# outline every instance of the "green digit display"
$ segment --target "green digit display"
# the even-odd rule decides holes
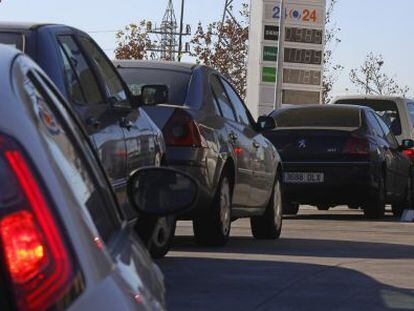
[[[263,52],[263,61],[276,62],[277,62],[278,56],[278,49],[277,47],[273,47],[265,46]]]

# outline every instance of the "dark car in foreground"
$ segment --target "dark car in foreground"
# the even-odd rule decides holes
[[[165,160],[165,145],[161,131],[152,121],[143,109],[139,107],[125,84],[108,58],[89,35],[77,29],[65,25],[24,23],[0,23],[0,43],[12,45],[21,50],[35,60],[52,80],[77,114],[97,151],[100,160],[108,176],[121,204],[128,206],[126,191],[127,181],[131,173],[140,168],[153,165],[160,166]],[[175,218],[169,217],[160,220],[151,237],[146,243],[153,257],[161,257],[168,252],[175,229]],[[131,217],[136,216],[134,211],[131,207],[127,214]],[[146,220],[143,216],[140,220],[145,225]],[[149,236],[148,232],[143,232],[144,236]]]
[[[217,72],[206,66],[190,64],[143,61],[116,61],[115,64],[135,96],[140,97],[146,111],[163,132],[167,148],[168,165],[185,171],[198,180],[200,187],[200,202],[193,212],[182,215],[180,219],[192,219],[196,241],[201,244],[212,245],[221,245],[227,242],[230,233],[231,221],[243,217],[250,217],[253,235],[260,239],[274,239],[279,237],[282,225],[281,196],[280,188],[281,164],[276,149],[261,133],[266,129],[273,128],[273,119],[264,117],[260,122],[255,122],[241,99],[230,82]]]
[[[401,146],[387,126],[372,109],[360,106],[336,105],[299,106],[276,110],[271,114],[278,127],[274,130],[268,131],[264,134],[277,148],[281,156],[283,164],[283,182],[285,211],[289,214],[297,213],[299,204],[309,204],[325,210],[338,205],[347,204],[354,207],[362,207],[366,216],[370,218],[378,218],[384,216],[386,203],[392,204],[394,213],[399,215],[410,203],[410,161],[402,152],[413,146],[413,140],[405,140]]]
[[[85,133],[63,98],[43,72],[34,62],[14,49],[0,45],[0,75],[2,83],[0,89],[0,290],[1,310],[165,310],[163,276],[141,243],[135,232],[136,223],[128,219],[123,208],[118,205],[108,180]],[[128,183],[128,195],[131,205],[139,211],[154,218],[176,212],[185,211],[192,206],[197,196],[197,185],[191,177],[168,168],[146,168],[133,173]]]

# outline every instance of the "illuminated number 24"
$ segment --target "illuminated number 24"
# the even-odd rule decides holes
[[[303,21],[311,21],[316,22],[317,20],[317,14],[316,10],[311,11],[307,9],[306,8],[303,12]]]

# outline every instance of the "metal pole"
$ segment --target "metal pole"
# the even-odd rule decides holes
[[[280,18],[279,33],[278,55],[277,76],[275,103],[275,107],[273,108],[280,108],[282,104],[282,86],[283,72],[284,50],[284,40],[285,26],[284,28],[285,20],[285,0],[281,0],[280,6],[281,12]]]
[[[184,4],[185,0],[182,0],[181,9],[180,27],[179,34],[179,39],[178,56],[178,61],[181,62],[182,54],[182,42],[183,30],[184,24],[183,26],[184,18]]]

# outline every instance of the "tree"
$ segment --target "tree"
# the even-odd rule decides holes
[[[239,14],[241,19],[237,20],[232,16],[226,18],[224,22],[215,22],[208,25],[205,29],[200,22],[195,34],[191,41],[193,47],[193,51],[190,55],[196,58],[197,62],[210,66],[218,71],[231,81],[240,95],[244,98],[246,94],[247,80],[248,31],[248,4],[242,4],[242,8]]]
[[[336,64],[333,60],[333,55],[338,45],[341,41],[339,37],[339,34],[341,30],[334,21],[334,13],[338,0],[330,0],[327,6],[327,12],[325,26],[326,26],[325,35],[324,65],[323,80],[322,84],[323,88],[323,103],[327,104],[331,99],[330,93],[340,74],[344,68],[341,64]]]
[[[117,42],[117,46],[115,50],[115,59],[149,59],[150,54],[148,50],[150,49],[153,43],[147,31],[147,21],[143,19],[140,23],[136,24],[131,23],[124,28],[124,30],[119,31],[116,35]]]
[[[366,94],[377,95],[391,95],[406,96],[410,89],[408,86],[399,86],[397,82],[394,79],[383,72],[385,62],[383,56],[380,54],[375,54],[371,51],[367,56],[360,68],[352,69],[350,73],[350,80],[356,87]]]

